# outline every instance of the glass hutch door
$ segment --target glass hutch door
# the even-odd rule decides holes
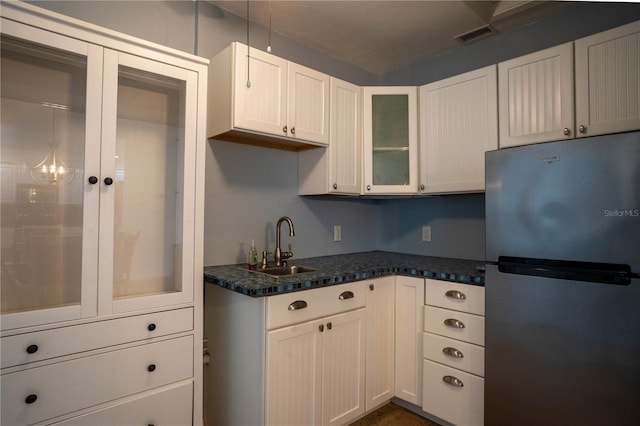
[[[100,278],[100,315],[190,302],[194,299],[192,292],[194,245],[184,245],[182,241],[194,241],[194,201],[195,169],[184,168],[184,164],[195,164],[196,73],[180,68],[113,51],[107,50],[105,54],[105,80],[103,142],[102,149],[102,175],[107,185],[101,199]]]
[[[101,66],[102,48],[3,19],[1,40],[0,183],[1,253],[0,300],[3,330],[95,316],[97,312],[96,298],[97,268],[96,262],[98,223],[98,189],[86,181],[88,170],[98,170],[99,161]]]
[[[377,193],[393,194],[398,193],[413,193],[417,191],[417,95],[415,87],[368,87],[364,89],[365,113],[364,131],[365,145],[364,194]]]

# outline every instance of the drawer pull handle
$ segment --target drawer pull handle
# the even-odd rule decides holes
[[[455,358],[463,358],[463,353],[460,351],[454,348],[450,347],[444,347],[442,351],[444,354]]]
[[[25,399],[26,404],[33,404],[37,399],[37,395],[33,394],[29,394]]]
[[[354,293],[351,291],[346,291],[342,293],[341,293],[339,297],[339,300],[345,300],[349,299],[354,298]]]
[[[33,354],[37,352],[39,348],[38,345],[34,344],[32,344],[27,347],[26,352],[29,354]]]
[[[464,323],[463,322],[456,319],[446,319],[445,321],[444,319],[444,324],[447,326],[460,329],[464,329],[465,327]]]
[[[156,324],[154,323],[150,323],[152,324],[149,324],[147,328],[148,328],[149,331],[154,331],[156,328]]]
[[[324,324],[320,324],[319,326],[319,330],[320,332],[324,332]]]
[[[454,376],[446,375],[447,376],[443,376],[442,380],[446,383],[452,386],[459,387],[463,387],[464,385],[462,381],[455,377]]]
[[[466,295],[463,293],[457,290],[450,290],[445,293],[445,294],[447,297],[460,300],[464,300],[466,299]]]
[[[332,324],[333,323],[329,322],[327,324],[327,329],[330,330],[332,329]]]
[[[148,364],[147,370],[150,372],[152,372],[156,370],[156,365],[154,364],[150,364],[149,366]]]
[[[306,308],[307,306],[307,302],[302,300],[298,300],[293,302],[288,306],[288,310],[290,311],[293,311]]]

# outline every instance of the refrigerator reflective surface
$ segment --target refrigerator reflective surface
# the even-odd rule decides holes
[[[485,425],[640,425],[640,268],[640,132],[635,132],[505,149],[488,153],[486,159],[486,216],[487,230],[485,386]]]

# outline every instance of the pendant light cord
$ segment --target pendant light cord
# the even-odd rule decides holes
[[[247,24],[246,28],[247,54],[247,76],[246,87],[249,88],[251,87],[250,76],[250,53],[249,51],[250,47],[249,38],[249,26],[250,22],[249,17],[249,4],[250,0],[247,0],[246,9],[247,16],[246,20]]]

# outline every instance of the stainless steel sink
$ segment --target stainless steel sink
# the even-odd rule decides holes
[[[317,271],[317,269],[305,266],[299,265],[293,265],[291,266],[269,267],[262,269],[258,269],[255,271],[265,274],[275,276],[279,276],[294,275],[304,273]]]

